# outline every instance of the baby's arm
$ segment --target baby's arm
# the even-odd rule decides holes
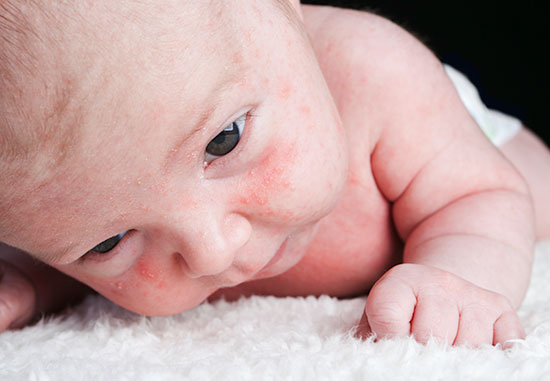
[[[439,62],[426,48],[404,31],[387,22],[380,22],[378,32],[387,37],[380,49],[364,53],[377,60],[375,70],[367,72],[374,95],[369,100],[375,103],[370,109],[383,110],[377,122],[381,126],[371,158],[372,170],[380,190],[393,204],[393,215],[396,229],[405,242],[404,263],[388,271],[373,287],[367,301],[366,316],[372,330],[380,336],[412,334],[422,342],[432,335],[452,343],[499,343],[522,336],[522,327],[514,311],[521,303],[529,281],[534,241],[534,219],[529,193],[523,179],[483,135],[463,106]]]
[[[48,266],[38,262],[27,254],[4,244],[0,243],[0,332],[9,329],[22,327],[43,314],[55,312],[68,305],[81,299],[91,291],[86,286]]]

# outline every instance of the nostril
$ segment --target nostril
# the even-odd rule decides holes
[[[232,266],[236,255],[240,252],[242,247],[247,243],[250,238],[252,232],[252,228],[248,220],[243,216],[236,214],[230,214],[219,224],[211,224],[196,226],[198,229],[193,232],[188,232],[183,236],[178,237],[180,245],[174,255],[176,264],[188,278],[195,279],[204,276],[210,276],[220,274]]]
[[[174,268],[178,269],[182,270],[181,271],[185,276],[186,277],[190,279],[195,279],[201,276],[199,275],[195,275],[191,270],[183,255],[179,252],[175,252],[173,255]]]

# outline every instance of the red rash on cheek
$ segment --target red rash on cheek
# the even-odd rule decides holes
[[[163,272],[155,265],[142,257],[137,262],[135,271],[139,281],[151,284],[154,284],[155,288],[159,289],[163,289],[166,285],[163,279]]]
[[[294,144],[287,146],[274,148],[267,152],[258,165],[257,165],[248,172],[245,179],[246,185],[244,193],[239,196],[237,202],[242,205],[252,205],[265,207],[264,215],[271,216],[278,214],[286,215],[284,213],[273,211],[268,205],[272,198],[279,199],[285,194],[289,194],[294,190],[291,179],[287,177],[294,162],[296,154]]]
[[[167,286],[163,272],[154,262],[144,258],[140,258],[133,269],[132,269],[117,279],[109,283],[107,289],[98,289],[98,291],[116,302],[131,308],[138,310],[142,307],[145,300],[153,296],[158,297],[167,291]]]
[[[109,284],[110,288],[109,293],[104,296],[110,297],[109,296],[109,294],[114,296],[121,297],[126,295],[128,291],[128,287],[125,281],[117,281]]]
[[[138,273],[142,280],[147,281],[151,281],[156,279],[158,275],[152,265],[142,258],[141,257],[136,265],[136,269]]]

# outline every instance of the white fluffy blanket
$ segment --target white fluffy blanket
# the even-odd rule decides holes
[[[60,316],[43,320],[34,326],[0,335],[0,380],[170,380],[191,379],[201,380],[250,379],[342,380],[357,379],[380,380],[394,379],[443,380],[487,379],[502,380],[550,379],[550,278],[550,241],[538,244],[532,281],[526,299],[519,312],[528,336],[507,351],[488,346],[476,349],[444,346],[433,343],[423,347],[409,338],[363,342],[352,337],[353,329],[361,314],[366,298],[343,300],[327,297],[289,298],[255,297],[232,303],[222,302],[206,304],[176,316],[165,318],[145,318],[123,310],[98,296],[88,298],[84,303]]]

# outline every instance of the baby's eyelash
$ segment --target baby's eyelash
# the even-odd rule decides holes
[[[124,250],[124,247],[127,242],[129,238],[127,234],[133,231],[129,230],[114,236],[104,241],[97,245],[92,249],[87,252],[77,260],[80,264],[90,260],[98,262],[106,261],[113,257],[113,256],[118,255],[121,250]],[[119,241],[109,250],[104,252],[98,252],[93,250],[104,243],[115,237],[119,237]]]
[[[204,168],[213,162],[232,152],[240,143],[247,127],[251,123],[251,119],[256,115],[248,111],[226,125],[223,131],[222,131],[211,140],[209,142],[205,149]]]

